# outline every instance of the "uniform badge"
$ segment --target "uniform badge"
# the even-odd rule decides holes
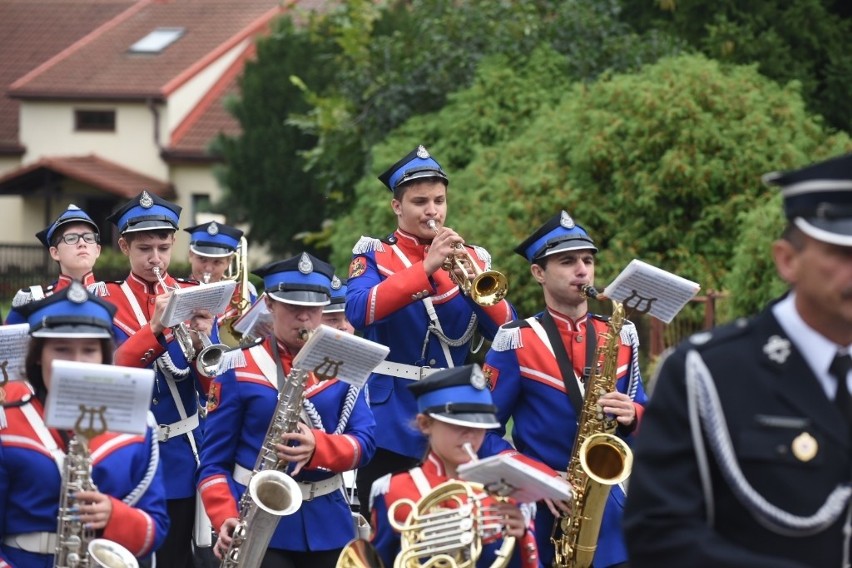
[[[777,335],[772,335],[767,341],[762,349],[766,356],[775,363],[783,364],[789,356],[791,352],[791,345],[790,341]]]
[[[570,229],[574,228],[575,226],[574,220],[572,218],[567,212],[563,210],[560,216],[560,224],[563,228]]]
[[[712,337],[712,332],[708,331],[704,331],[695,334],[690,337],[689,340],[693,345],[702,345],[708,342]]]
[[[299,272],[303,274],[308,275],[312,273],[314,268],[312,262],[306,253],[302,253],[302,255],[298,263],[298,268]]]
[[[366,263],[363,257],[360,256],[353,259],[350,264],[349,271],[349,279],[357,277],[361,275],[365,272],[366,268]]]
[[[341,280],[336,276],[338,275],[334,275],[331,282],[331,289],[334,290],[338,290],[341,288],[342,284]]]
[[[813,459],[816,455],[818,451],[818,443],[816,439],[807,432],[802,432],[791,443],[792,454],[799,460],[803,462],[807,462]]]
[[[476,364],[473,368],[470,379],[470,382],[473,387],[478,390],[483,390],[487,386],[487,382],[485,377],[482,371]]]
[[[139,205],[146,209],[150,208],[154,205],[154,201],[147,191],[143,191],[139,200]]]
[[[493,391],[496,385],[497,379],[499,376],[499,369],[496,368],[487,363],[483,365],[482,371],[486,382],[486,386],[492,391]]]
[[[206,410],[208,413],[214,411],[218,407],[220,396],[220,387],[219,383],[213,382],[210,386],[206,406]]]
[[[419,145],[416,154],[418,158],[423,159],[428,159],[430,156],[429,152],[426,149],[423,145]]]
[[[215,222],[211,222],[208,226],[206,231],[209,235],[214,236],[218,234],[219,230],[218,226]]]
[[[67,299],[72,302],[76,304],[80,304],[85,303],[88,299],[88,294],[86,290],[83,285],[76,281],[73,281],[71,285],[69,286],[67,295]]]

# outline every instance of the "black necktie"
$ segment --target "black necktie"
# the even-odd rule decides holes
[[[837,354],[834,359],[829,369],[829,373],[835,377],[838,381],[837,393],[835,399],[835,404],[841,413],[852,428],[852,400],[847,385],[847,378],[850,368],[852,368],[852,357],[848,354]]]

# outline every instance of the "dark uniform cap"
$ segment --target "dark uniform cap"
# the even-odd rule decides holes
[[[274,300],[295,305],[310,306],[324,306],[329,304],[331,293],[331,282],[335,272],[331,265],[303,251],[300,255],[283,260],[270,263],[251,272],[263,279],[266,293]]]
[[[597,252],[594,242],[588,234],[581,226],[577,225],[566,211],[562,210],[543,225],[513,250],[518,254],[524,257],[531,263],[544,257],[560,252],[574,250],[590,250]]]
[[[190,233],[190,250],[198,255],[208,257],[225,257],[234,253],[244,232],[234,227],[213,221],[183,229]]]
[[[345,305],[347,286],[335,275],[332,279],[330,287],[331,291],[330,303],[323,308],[323,313],[337,313],[345,311]]]
[[[74,204],[70,204],[66,210],[49,226],[35,235],[44,246],[48,248],[52,246],[51,241],[57,229],[62,226],[71,223],[85,223],[91,225],[95,234],[99,234],[99,228],[92,218],[82,210]]]
[[[108,217],[108,220],[118,228],[120,234],[135,232],[157,230],[178,230],[178,225],[181,207],[147,191],[143,191]]]
[[[473,364],[439,371],[407,386],[417,399],[418,411],[446,423],[475,428],[487,429],[501,427],[495,416],[496,410],[485,378],[479,365]]]
[[[817,240],[842,246],[852,246],[852,154],[848,154],[792,171],[767,173],[763,177],[764,184],[780,186],[784,205],[784,211],[786,218],[806,234]]]
[[[17,308],[18,312],[26,318],[30,326],[30,335],[34,337],[57,338],[113,338],[113,316],[116,311],[116,307],[91,293],[78,281],[73,281],[69,286],[39,301],[31,302]]]
[[[378,177],[391,191],[395,191],[398,187],[408,182],[419,179],[434,178],[442,180],[448,185],[448,178],[438,162],[431,156],[424,146],[420,145]]]

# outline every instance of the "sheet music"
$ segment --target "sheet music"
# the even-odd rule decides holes
[[[347,383],[362,387],[366,382],[375,367],[384,360],[389,352],[388,347],[325,325],[320,325],[293,360],[293,367],[311,371],[318,375],[330,375]]]
[[[203,309],[209,310],[215,316],[221,314],[228,308],[236,286],[236,282],[232,280],[227,280],[215,283],[175,289],[172,293],[163,315],[162,322],[166,327],[172,327],[191,318],[196,310]]]
[[[605,296],[623,303],[625,309],[629,315],[631,311],[646,312],[666,323],[670,323],[677,314],[700,290],[699,284],[639,260],[635,259],[602,291]]]
[[[234,322],[233,326],[234,330],[244,336],[257,338],[266,336],[272,334],[272,317],[265,300],[266,295],[265,291],[248,310]]]
[[[154,383],[154,371],[150,369],[53,360],[51,386],[47,397],[45,411],[45,423],[50,427],[65,430],[75,430],[79,420],[81,428],[91,427],[101,429],[104,421],[108,431],[140,435],[146,432],[147,416]],[[97,413],[101,408],[105,409],[101,415]]]
[[[14,325],[0,326],[0,383],[4,380],[26,380],[25,359],[29,344],[29,324],[23,323]]]
[[[548,498],[556,500],[571,500],[571,489],[569,484],[559,477],[551,476],[507,454],[499,454],[490,457],[466,463],[458,466],[457,473],[462,480],[480,483],[490,492],[502,496],[511,497],[521,503],[529,503]]]

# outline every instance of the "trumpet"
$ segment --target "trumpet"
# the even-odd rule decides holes
[[[498,303],[505,297],[508,290],[508,279],[501,273],[494,270],[483,271],[464,246],[460,243],[454,244],[455,252],[448,256],[441,267],[447,271],[451,280],[458,285],[464,294],[470,296],[472,300],[481,306],[492,306]],[[437,235],[439,230],[435,219],[430,219],[427,224]],[[467,266],[471,266],[475,277],[460,276],[455,270],[459,270],[463,274],[467,274]]]
[[[173,333],[183,354],[187,361],[191,360],[196,356],[196,351],[192,341],[191,332],[184,322],[173,328]],[[159,266],[154,266],[152,270],[165,291],[169,292],[173,291],[176,287],[171,287],[167,284]]]

